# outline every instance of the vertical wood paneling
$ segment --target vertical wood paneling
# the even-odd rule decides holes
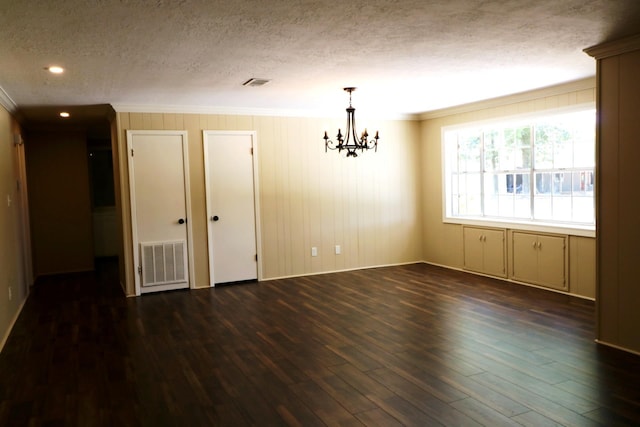
[[[144,129],[149,129],[154,130],[153,127],[152,118],[151,120],[152,114],[153,113],[142,113],[143,130]]]
[[[189,160],[189,174],[191,195],[191,222],[193,233],[194,263],[195,272],[194,273],[196,287],[209,287],[208,256],[205,191],[204,166],[204,161],[201,119],[200,115],[192,114],[186,114],[184,117],[184,128],[188,133],[188,140],[189,148],[188,152]]]
[[[208,286],[208,268],[206,234],[206,217],[202,141],[202,130],[256,130],[260,146],[259,155],[261,219],[263,278],[270,278],[415,261],[421,260],[420,235],[415,231],[420,229],[419,180],[419,128],[417,122],[371,122],[367,127],[380,129],[384,140],[378,153],[368,152],[355,159],[347,159],[335,152],[325,153],[321,136],[326,125],[331,133],[344,125],[343,120],[325,120],[301,118],[139,113],[119,113],[118,118],[124,144],[124,129],[175,129],[188,131],[192,213],[191,219],[194,232],[194,257],[196,286]],[[311,246],[318,247],[318,257],[311,257]],[[341,255],[335,255],[335,245],[341,245]],[[119,161],[126,166],[126,156]]]
[[[598,330],[598,339],[610,342],[618,342],[618,315],[619,309],[618,282],[618,261],[619,255],[618,248],[619,234],[617,213],[619,208],[618,146],[619,134],[619,82],[618,78],[619,58],[613,57],[599,62],[600,83],[599,94],[599,138],[597,152],[598,157],[597,184],[597,211],[598,235],[597,239],[598,273],[598,283],[602,284],[597,293],[599,325]]]
[[[306,148],[303,143],[298,145],[297,149],[289,150],[288,159],[290,165],[289,174],[289,193],[294,197],[289,197],[290,202],[289,206],[290,212],[290,230],[288,237],[290,241],[291,262],[287,272],[291,275],[304,273],[305,257],[307,254],[305,250],[304,239],[305,228],[304,217],[304,198],[299,196],[304,194],[306,158]],[[290,131],[289,139],[294,141],[297,135],[301,135],[308,134],[307,125],[309,124],[305,121],[298,121],[301,126],[293,126],[289,127]]]
[[[126,137],[126,130],[133,129],[131,122],[131,113],[117,113],[116,125],[118,132],[117,137],[118,155],[117,160],[118,166],[114,165],[114,170],[118,170],[120,179],[120,185],[119,190],[121,211],[123,250],[123,258],[119,261],[123,263],[121,278],[125,287],[125,291],[127,295],[135,295],[134,274],[132,244],[132,231],[130,197],[129,188],[128,157]]]
[[[571,293],[594,299],[596,296],[595,292],[596,288],[596,240],[591,238],[571,236],[569,240],[569,261],[570,269],[569,276]]]
[[[285,169],[288,163],[285,157],[287,151],[285,138],[287,129],[284,123],[286,119],[276,120],[275,144],[276,148],[275,166],[276,178],[274,193],[276,205],[277,235],[278,271],[286,273],[288,261],[287,244],[287,239],[286,231],[288,230],[286,208],[286,194],[287,190],[285,177],[289,172]]]
[[[162,117],[163,125],[163,129],[168,130],[176,130],[176,114],[163,114]]]
[[[591,102],[595,102],[595,88],[582,90],[572,91],[551,96],[542,96],[536,99],[525,101],[520,101],[510,104],[485,108],[422,121],[419,141],[422,143],[421,158],[422,177],[420,181],[422,198],[422,208],[421,215],[423,258],[426,262],[457,268],[463,268],[461,227],[456,224],[447,224],[442,222],[443,209],[442,184],[442,169],[441,128],[445,126],[529,113]]]
[[[163,130],[168,129],[165,126],[164,115],[162,114],[150,114],[150,130]]]
[[[638,135],[640,135],[640,120],[638,120],[640,108],[640,82],[638,78],[640,71],[640,49],[620,56],[619,80],[619,123],[620,129],[618,149],[619,158],[618,169],[618,187],[619,197],[618,202],[619,256],[618,260],[619,298],[619,339],[622,346],[640,352],[640,296],[640,287],[637,282],[640,275],[640,253],[637,246],[640,241],[640,227],[637,222],[640,215],[640,190],[638,174],[638,166],[640,162],[640,147]]]
[[[145,128],[145,126],[142,113],[129,113],[130,124],[130,128],[128,129],[124,129],[125,131],[130,129],[133,130],[142,130],[147,129],[149,128]],[[125,140],[125,147],[126,145],[126,138]]]
[[[27,297],[29,284],[31,285],[31,271],[24,271],[25,263],[32,261],[23,259],[24,255],[30,255],[28,247],[28,232],[26,220],[28,212],[23,212],[22,208],[26,205],[26,199],[23,204],[21,198],[26,195],[24,184],[23,156],[28,144],[15,146],[13,137],[20,132],[18,124],[4,107],[0,106],[0,193],[3,205],[0,211],[0,348],[1,351],[11,331],[12,325]],[[11,301],[7,297],[11,288]],[[21,184],[19,188],[16,184],[17,179]],[[5,203],[9,198],[12,203]]]
[[[261,221],[262,239],[262,263],[265,276],[272,277],[277,273],[277,268],[273,267],[277,265],[277,252],[273,250],[273,242],[277,241],[277,234],[276,229],[271,225],[276,223],[275,212],[273,205],[274,169],[272,166],[274,163],[273,142],[273,119],[269,117],[260,117],[256,119],[256,126],[257,136],[260,146],[260,156],[257,160],[259,165],[261,191],[259,195],[261,208],[261,217],[257,219]]]

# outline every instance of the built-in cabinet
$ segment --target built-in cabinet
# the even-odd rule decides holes
[[[464,268],[471,271],[501,277],[507,277],[506,266],[506,242],[504,229],[496,229],[473,227],[468,227],[463,227],[464,264]]]
[[[595,249],[592,238],[550,233],[462,225],[463,245],[463,268],[468,271],[507,279],[510,281],[540,286],[592,299],[595,294]],[[574,254],[570,258],[570,244],[574,246]],[[571,269],[576,273],[572,281],[569,274]]]
[[[513,231],[511,235],[512,249],[512,268],[511,279],[565,291],[568,291],[567,268],[567,237],[562,235],[535,234],[527,232]]]

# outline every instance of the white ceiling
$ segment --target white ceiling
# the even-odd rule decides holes
[[[21,108],[37,106],[62,106],[108,104],[154,110],[176,108],[186,111],[201,108],[291,110],[315,112],[342,110],[349,101],[343,86],[358,86],[352,104],[360,110],[391,115],[419,113],[594,76],[596,62],[581,50],[587,47],[640,31],[640,1],[636,0],[161,0],[0,0],[0,85],[7,99]],[[271,83],[262,87],[245,87],[241,84],[251,77],[272,79]],[[50,75],[44,68],[55,63],[67,68],[63,75]]]

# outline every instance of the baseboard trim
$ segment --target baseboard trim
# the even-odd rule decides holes
[[[606,346],[612,348],[630,353],[636,355],[640,356],[640,352],[621,346],[597,339],[593,340],[598,344]]]
[[[301,277],[319,275],[336,273],[369,269],[378,268],[406,265],[424,263],[424,261],[417,260],[415,261],[397,263],[378,265],[359,267],[325,271],[318,272],[304,273],[291,275],[263,278],[258,281],[268,281],[285,279]]]
[[[462,272],[494,279],[503,281],[509,283],[530,287],[538,289],[552,292],[590,301],[595,303],[595,298],[585,296],[561,290],[543,286],[520,281],[514,280],[507,277],[494,276],[464,269],[425,261],[421,261],[426,264]]]
[[[29,295],[27,295],[19,306],[17,311],[10,323],[8,328],[0,343],[0,353],[1,353],[8,339],[17,320],[27,300],[28,296]]]

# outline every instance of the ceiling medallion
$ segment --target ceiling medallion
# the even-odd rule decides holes
[[[346,142],[339,128],[337,136],[337,143],[330,140],[326,131],[324,132],[325,148],[326,153],[328,149],[341,151],[346,150],[346,157],[358,157],[357,151],[362,152],[366,150],[373,149],[377,152],[377,148],[379,137],[377,130],[375,136],[372,140],[368,141],[368,134],[366,128],[359,139],[357,136],[355,125],[355,109],[352,105],[351,98],[352,92],[357,89],[354,87],[348,87],[343,89],[349,93],[349,107],[346,109],[347,113]],[[353,138],[352,142],[349,141]]]

